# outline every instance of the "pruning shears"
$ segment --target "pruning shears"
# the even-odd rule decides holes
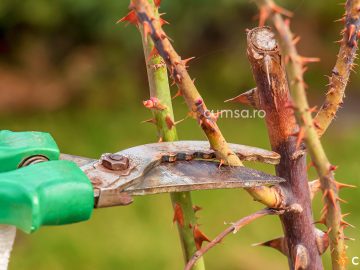
[[[238,188],[278,184],[286,180],[254,169],[243,167],[219,166],[214,152],[206,141],[187,141],[165,142],[141,145],[126,149],[116,153],[105,153],[98,159],[93,159],[65,154],[61,154],[53,138],[48,133],[36,132],[14,132],[3,130],[0,135],[0,224],[7,224],[16,226],[26,232],[33,232],[43,225],[56,225],[67,224],[86,220],[90,218],[93,208],[97,208],[130,204],[133,200],[133,196],[208,189],[233,188]],[[235,144],[230,144],[230,148],[244,161],[254,161],[277,165],[281,157],[274,152],[254,147]]]

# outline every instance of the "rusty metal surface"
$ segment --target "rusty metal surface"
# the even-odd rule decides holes
[[[133,195],[143,195],[164,192],[188,190],[218,188],[230,188],[257,185],[271,184],[271,181],[278,183],[274,177],[252,169],[242,167],[232,168],[225,166],[218,169],[218,164],[209,161],[216,159],[214,151],[210,147],[208,141],[179,141],[175,142],[166,142],[142,145],[120,151],[113,154],[125,157],[129,160],[128,168],[124,170],[112,170],[103,165],[101,160],[94,160],[68,155],[62,155],[61,158],[74,161],[86,173],[93,185],[98,208],[113,205],[124,205],[129,201],[127,197],[121,195],[127,187]],[[274,152],[254,147],[235,144],[229,144],[231,149],[244,161],[257,161],[272,164],[277,164],[281,157]],[[135,192],[135,185],[143,185],[142,187],[138,186]],[[202,162],[198,160],[208,160]]]
[[[171,192],[191,191],[196,190],[216,189],[239,188],[277,184],[286,180],[276,176],[270,175],[260,171],[245,167],[237,167],[221,166],[220,169],[218,163],[201,160],[195,160],[191,161],[181,161],[174,163],[163,163],[154,168],[146,175],[142,181],[137,184],[126,189],[126,192],[132,195],[144,195]]]

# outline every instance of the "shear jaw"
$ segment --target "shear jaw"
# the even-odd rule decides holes
[[[177,141],[142,145],[120,151],[114,154],[103,154],[99,160],[91,160],[62,154],[62,158],[72,160],[77,163],[86,174],[93,184],[95,197],[95,207],[105,207],[117,205],[127,205],[131,203],[133,195],[146,195],[162,193],[212,189],[237,188],[277,184],[285,180],[283,179],[251,168],[241,167],[219,166],[214,151],[210,150],[209,142],[204,141]],[[233,151],[244,161],[255,161],[272,164],[277,164],[281,158],[278,153],[254,147],[235,144],[229,144]]]

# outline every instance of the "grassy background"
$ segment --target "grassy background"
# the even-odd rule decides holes
[[[51,132],[63,152],[97,158],[104,152],[112,152],[139,144],[155,142],[155,127],[139,122],[150,117],[150,112],[143,108],[141,101],[149,97],[140,39],[134,27],[117,26],[113,23],[127,11],[127,1],[69,1],[65,0],[43,1],[34,0],[18,1],[5,0],[0,3],[0,128],[14,130],[38,130]],[[182,269],[182,259],[176,228],[172,223],[172,212],[168,194],[136,198],[132,206],[95,210],[92,218],[89,222],[60,227],[46,227],[31,235],[19,233],[9,269]],[[252,18],[256,12],[254,5],[245,1],[205,1],[164,1],[162,10],[171,24],[166,29],[175,41],[175,46],[184,57],[197,56],[191,65],[190,71],[209,107],[215,109],[244,109],[237,105],[224,105],[222,101],[254,86],[245,52],[245,29],[257,25]],[[305,55],[322,57],[322,63],[311,65],[305,79],[310,85],[309,94],[312,104],[320,104],[327,80],[324,75],[330,73],[338,47],[332,42],[337,38],[342,25],[331,23],[344,12],[336,0],[326,1],[289,1],[286,7],[295,12],[293,27],[303,37],[299,48]],[[252,243],[264,241],[281,235],[281,228],[277,217],[266,217],[230,236],[205,256],[207,269],[287,269],[286,259],[275,251],[259,247],[251,247]],[[323,140],[330,160],[339,167],[336,176],[341,181],[356,184],[359,178],[360,126],[358,115],[359,89],[360,77],[353,74],[344,108]],[[194,203],[205,208],[197,214],[202,229],[211,239],[225,228],[224,221],[231,222],[261,208],[242,189],[193,192]],[[219,124],[228,141],[268,148],[266,130],[262,119],[220,119]],[[342,197],[351,203],[343,205],[343,211],[352,213],[348,219],[352,224],[360,226],[359,206],[360,190],[342,191]],[[178,126],[180,139],[205,139],[195,121],[188,119]],[[174,101],[176,118],[180,119],[187,114],[185,103],[179,98]],[[360,245],[356,242],[349,242],[349,256],[360,256]],[[317,196],[314,205],[315,218],[319,218],[321,196]],[[348,237],[359,238],[359,229],[349,229],[345,231]],[[273,172],[271,166],[249,164],[247,165]],[[330,269],[328,253],[324,258],[326,269]],[[310,180],[317,176],[310,171]]]

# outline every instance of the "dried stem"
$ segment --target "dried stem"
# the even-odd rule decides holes
[[[282,213],[283,213],[283,211],[279,211],[272,209],[267,208],[262,210],[261,210],[241,219],[232,224],[231,226],[226,229],[217,236],[210,242],[205,246],[198,250],[189,261],[185,268],[185,270],[189,270],[193,269],[194,264],[207,252],[221,242],[228,235],[232,232],[235,234],[236,233],[243,227],[248,224],[257,219],[267,215],[278,215]]]
[[[157,52],[164,60],[172,78],[179,88],[179,92],[184,98],[191,112],[197,119],[208,139],[211,147],[215,152],[221,163],[233,166],[242,166],[242,162],[229,147],[226,141],[216,123],[217,116],[209,111],[204,102],[187,71],[187,63],[189,59],[182,60],[180,56],[175,51],[169,39],[161,27],[161,22],[154,14],[153,8],[149,4],[147,0],[132,0],[130,7],[136,13],[136,17],[144,29],[144,35],[146,38],[149,34],[153,41]],[[279,190],[272,187],[259,187],[246,189],[255,199],[264,203],[269,207],[279,207],[281,204]]]
[[[340,48],[335,66],[332,71],[331,77],[329,79],[329,83],[325,101],[321,108],[314,119],[318,129],[319,137],[324,133],[335,117],[338,110],[342,104],[345,93],[345,89],[347,85],[351,71],[353,67],[356,56],[356,52],[358,48],[357,41],[359,37],[360,19],[360,0],[348,0],[346,3],[346,12],[344,16],[341,20],[345,23],[345,27],[342,33],[342,38],[340,42]]]
[[[344,236],[343,229],[347,224],[342,218],[340,205],[339,203],[340,199],[338,195],[339,188],[342,184],[335,181],[333,171],[333,167],[330,163],[321,144],[316,127],[318,123],[314,123],[308,103],[305,90],[305,84],[303,78],[303,69],[305,64],[317,59],[301,57],[297,52],[294,41],[294,37],[290,30],[288,25],[277,12],[272,14],[272,19],[276,29],[280,37],[280,43],[283,55],[288,61],[287,70],[290,83],[290,87],[295,107],[297,120],[301,127],[298,134],[298,141],[300,141],[305,137],[307,148],[319,176],[325,205],[323,210],[324,222],[330,230],[330,245],[333,269],[346,269],[346,265],[348,261],[346,253],[346,246],[344,242]],[[272,0],[256,1],[260,8],[270,7]],[[348,1],[347,5],[353,1]]]
[[[293,211],[284,213],[281,217],[282,222],[289,252],[289,264],[291,269],[296,269],[297,264],[302,263],[302,269],[310,270],[311,269],[317,270],[322,269],[321,259],[316,248],[316,236],[314,230],[310,196],[308,184],[306,165],[306,156],[304,152],[297,149],[297,141],[293,134],[299,129],[290,104],[290,95],[285,72],[274,33],[267,27],[259,27],[248,32],[248,47],[247,52],[249,60],[256,83],[260,109],[264,110],[266,113],[265,119],[272,149],[281,155],[281,161],[276,167],[276,171],[277,175],[288,180],[280,185],[285,192],[287,206],[295,203],[301,206],[302,211],[294,212]]]
[[[161,141],[174,141],[178,139],[174,118],[167,72],[166,65],[160,55],[151,53],[154,49],[154,45],[150,37],[145,37],[143,27],[139,23],[138,27],[141,33],[148,78],[150,93],[150,100],[154,100],[158,103],[157,106],[161,106],[161,109],[152,108],[154,120],[158,130],[158,136]],[[197,250],[191,227],[192,225],[196,224],[196,220],[195,213],[193,209],[192,201],[190,192],[170,193],[174,210],[181,211],[182,220],[181,225],[178,221],[177,224],[185,262],[186,264],[193,254]],[[193,269],[201,270],[205,269],[204,260],[199,260]],[[149,0],[149,2],[153,7],[155,17],[159,19],[158,8],[154,4],[153,0]]]

